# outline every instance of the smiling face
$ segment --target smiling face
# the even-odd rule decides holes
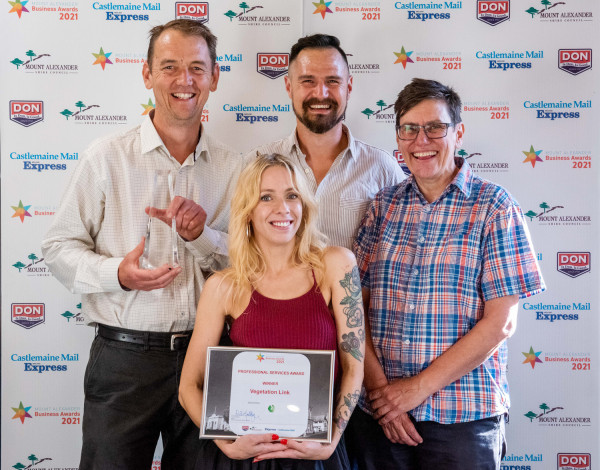
[[[160,127],[199,125],[203,108],[208,98],[210,92],[216,90],[219,76],[218,65],[212,66],[209,52],[206,42],[203,37],[186,35],[176,30],[166,30],[156,40],[152,61],[152,71],[146,62],[143,68],[143,78],[147,89],[153,89],[156,102],[154,117],[154,123]]]
[[[302,219],[302,201],[289,172],[287,168],[280,166],[273,166],[268,168],[263,172],[260,185],[260,194],[258,203],[251,213],[250,218],[254,235],[259,246],[269,243],[276,245],[294,243],[294,238],[300,226]]]
[[[347,66],[341,54],[335,48],[308,48],[301,51],[290,66],[289,73],[285,78],[286,89],[292,101],[292,106],[299,124],[304,126],[313,133],[322,134],[332,129],[341,122],[345,114],[348,98],[352,89],[352,79],[349,75]]]
[[[396,134],[397,143],[407,165],[424,195],[430,202],[438,197],[453,179],[458,170],[454,160],[455,150],[461,146],[464,129],[464,124],[460,123],[448,128],[447,134],[444,138],[432,139],[427,138],[423,129],[421,129],[416,139],[411,141],[400,140]],[[452,123],[447,105],[444,101],[428,99],[421,102],[405,113],[400,119],[399,124],[404,125],[408,124],[423,125],[434,123]]]

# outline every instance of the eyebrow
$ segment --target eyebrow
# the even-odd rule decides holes
[[[300,75],[296,78],[301,79],[311,78],[315,78],[315,75],[305,74],[301,75]],[[337,79],[341,80],[342,78],[342,76],[338,75],[328,75],[330,76],[326,76],[325,79]]]
[[[435,124],[441,124],[444,122],[438,119],[436,120],[434,120],[426,122],[422,125]],[[405,122],[398,125],[401,125],[399,126],[410,125],[420,125],[420,124],[413,122]]]
[[[164,59],[160,61],[159,65],[163,66],[164,65],[177,64],[181,62],[179,60],[171,59]],[[191,65],[200,65],[207,66],[206,62],[202,60],[195,60],[191,62]]]

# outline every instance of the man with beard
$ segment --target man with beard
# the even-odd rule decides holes
[[[380,189],[399,183],[404,177],[400,167],[388,153],[353,138],[348,128],[342,124],[353,85],[345,52],[341,49],[339,39],[333,36],[322,34],[314,34],[300,39],[291,49],[288,74],[285,78],[286,89],[292,101],[292,106],[297,119],[297,127],[289,137],[260,147],[252,152],[262,154],[279,153],[290,157],[302,168],[319,204],[319,229],[328,236],[330,244],[351,248],[353,240],[368,205]]]

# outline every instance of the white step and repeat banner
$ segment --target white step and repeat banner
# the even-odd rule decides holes
[[[414,77],[433,78],[456,87],[464,101],[465,143],[461,153],[478,173],[507,187],[523,206],[548,288],[545,293],[521,302],[518,331],[510,341],[509,372],[513,404],[508,429],[509,450],[502,467],[506,470],[589,469],[600,464],[598,340],[598,181],[599,131],[598,74],[593,67],[594,51],[600,50],[600,9],[596,0],[475,0],[454,2],[370,0],[224,0],[205,2],[158,2],[91,0],[10,0],[0,13],[4,40],[0,60],[1,201],[2,469],[77,469],[81,442],[82,382],[94,329],[84,326],[79,297],[71,294],[49,274],[39,246],[81,153],[93,138],[137,125],[154,104],[154,96],[143,85],[141,73],[149,28],[180,16],[206,22],[219,39],[220,84],[204,110],[204,124],[209,132],[243,153],[254,146],[289,134],[296,122],[283,84],[290,46],[302,35],[321,32],[337,35],[349,56],[354,85],[345,120],[357,138],[395,152],[393,103],[398,92]],[[153,469],[160,468],[160,446]]]

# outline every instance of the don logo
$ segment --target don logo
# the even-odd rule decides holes
[[[477,19],[489,25],[494,26],[503,22],[510,18],[510,0],[477,0]]]
[[[573,75],[577,75],[592,68],[592,49],[559,49],[558,54],[558,68]]]
[[[591,470],[591,454],[587,453],[557,453],[557,470]]]
[[[257,72],[274,80],[275,79],[287,73],[289,64],[289,53],[257,53]]]
[[[44,110],[43,101],[32,101],[10,100],[10,120],[15,122],[23,126],[28,127],[42,121],[44,117]]]
[[[16,324],[26,329],[30,329],[45,322],[45,304],[41,303],[31,304],[33,303],[13,303],[11,306],[11,321]]]
[[[207,22],[209,18],[209,7],[208,2],[175,2],[176,15],[176,19],[188,19],[195,20],[201,23]]]
[[[577,277],[590,271],[591,252],[557,252],[557,270],[562,273],[573,278]]]

